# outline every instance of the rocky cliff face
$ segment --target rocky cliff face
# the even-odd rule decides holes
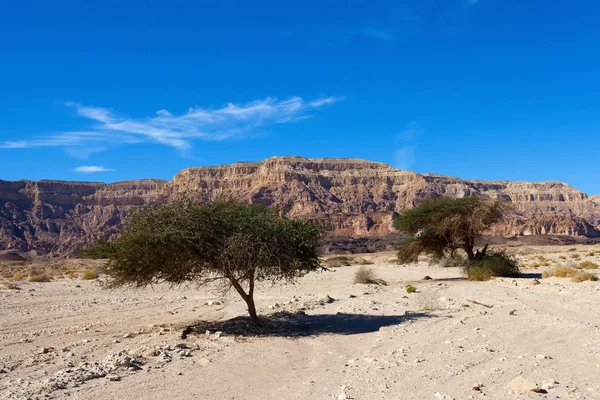
[[[0,181],[0,249],[17,249],[23,251],[36,251],[43,254],[65,255],[101,237],[110,237],[120,230],[125,218],[133,208],[152,203],[162,203],[179,196],[206,196],[211,199],[226,196],[277,207],[288,216],[327,219],[332,223],[338,236],[383,236],[394,232],[392,225],[396,215],[414,206],[424,197],[441,195],[459,197],[476,194],[505,198],[513,203],[515,211],[506,222],[494,228],[493,234],[509,236],[517,235],[554,234],[593,237],[600,236],[600,203],[593,201],[585,194],[563,183],[557,182],[535,183],[499,181],[494,182],[470,181],[438,175],[424,175],[396,169],[388,165],[355,159],[309,159],[298,157],[274,157],[261,162],[186,169],[177,174],[171,182],[156,180],[130,181],[111,184],[49,181],[32,182],[26,181],[12,182]]]

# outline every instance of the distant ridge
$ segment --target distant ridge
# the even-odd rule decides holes
[[[289,216],[327,219],[335,227],[331,235],[349,237],[384,237],[394,232],[392,224],[397,214],[415,206],[422,199],[429,196],[443,196],[462,197],[477,194],[503,198],[513,203],[515,210],[503,224],[496,226],[490,234],[507,236],[532,235],[559,235],[600,237],[600,196],[592,197],[562,182],[523,182],[466,180],[435,174],[420,174],[394,168],[388,165],[354,158],[307,158],[295,156],[269,158],[260,162],[240,162],[212,167],[195,167],[182,170],[170,181],[147,179],[110,183],[47,181],[0,181],[0,250],[11,249],[39,254],[68,255],[99,238],[110,238],[120,230],[126,217],[134,208],[153,203],[164,203],[178,196],[206,196],[213,199],[222,196],[232,196],[246,201],[274,206]]]

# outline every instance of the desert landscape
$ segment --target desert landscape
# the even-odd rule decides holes
[[[599,275],[600,245],[542,246],[512,245],[508,248],[524,267],[520,278],[496,278],[486,282],[467,281],[460,267],[440,267],[426,258],[407,266],[396,265],[394,252],[328,257],[329,269],[306,275],[294,285],[261,285],[255,295],[260,314],[268,321],[263,328],[254,327],[245,316],[245,303],[234,293],[223,294],[220,288],[176,287],[160,285],[143,289],[104,289],[103,284],[102,261],[68,259],[33,263],[3,261],[0,289],[0,398],[15,399],[71,398],[76,399],[167,398],[196,399],[600,399],[600,282],[594,281],[573,282],[570,278],[544,277],[555,267],[581,267],[595,276]],[[355,275],[360,268],[371,269],[379,284],[355,284]],[[417,290],[409,294],[408,284]]]

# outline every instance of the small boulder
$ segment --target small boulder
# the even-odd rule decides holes
[[[540,390],[539,386],[535,383],[521,376],[518,376],[512,380],[509,385],[511,390],[518,391],[526,391],[539,392]]]

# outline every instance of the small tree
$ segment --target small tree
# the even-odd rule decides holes
[[[504,200],[475,197],[457,198],[440,197],[424,199],[417,207],[405,212],[396,219],[394,226],[401,231],[409,235],[399,246],[398,257],[401,263],[415,262],[422,253],[431,255],[436,259],[440,259],[449,253],[451,257],[457,249],[463,249],[467,255],[469,262],[485,257],[487,245],[480,251],[474,252],[476,238],[481,236],[484,231],[503,218],[508,209]]]
[[[114,249],[107,267],[112,286],[132,285],[139,286],[162,282],[167,282],[175,285],[192,281],[200,285],[215,281],[223,281],[236,290],[248,306],[248,312],[253,321],[259,322],[254,301],[255,283],[259,281],[292,281],[301,276],[320,267],[317,250],[321,230],[310,221],[289,219],[279,215],[276,210],[261,205],[240,203],[233,201],[219,201],[211,204],[195,202],[180,202],[147,208],[134,214],[128,219],[126,228],[112,244]]]

